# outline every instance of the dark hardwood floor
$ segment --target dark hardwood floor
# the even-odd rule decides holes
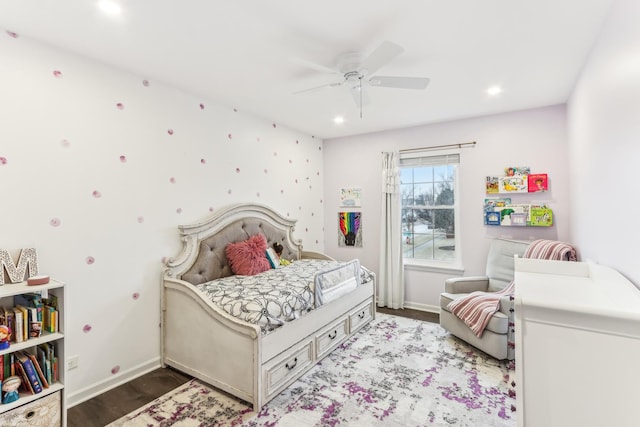
[[[171,368],[160,368],[68,409],[67,415],[68,427],[102,427],[148,403],[191,379],[191,377]],[[397,310],[385,308],[377,308],[378,312],[406,317],[424,321],[439,323],[439,314],[410,309],[403,309]]]
[[[412,309],[404,308],[406,309],[392,309],[384,307],[378,307],[377,312],[400,316],[434,323],[439,323],[439,314]]]
[[[191,377],[169,368],[160,368],[68,409],[67,414],[67,427],[102,427],[148,403],[191,379]]]

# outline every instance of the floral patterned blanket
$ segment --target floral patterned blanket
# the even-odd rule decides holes
[[[209,297],[211,301],[229,314],[242,320],[260,326],[264,335],[290,321],[296,319],[308,312],[321,305],[323,301],[316,301],[315,279],[318,273],[334,269],[340,265],[351,264],[335,261],[311,259],[304,259],[293,262],[287,266],[271,270],[252,276],[235,275],[197,285],[198,289]],[[360,267],[360,276],[357,281],[362,284],[374,279],[372,273],[364,267]]]

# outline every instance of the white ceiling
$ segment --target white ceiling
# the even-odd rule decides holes
[[[613,0],[313,0],[118,0],[123,10],[119,16],[107,16],[98,9],[96,0],[8,0],[0,3],[0,28],[115,66],[153,81],[162,82],[321,138],[329,138],[563,103],[567,100]],[[370,88],[371,103],[360,113],[345,87],[293,94],[304,89],[340,81],[342,76],[318,72],[302,65],[296,58],[333,68],[340,53],[359,52],[366,56],[387,39],[405,48],[404,52],[377,72],[382,75],[429,77],[432,81],[425,90]],[[498,83],[504,90],[498,97],[489,97],[484,90]],[[331,121],[335,115],[343,115],[346,122],[338,126]]]

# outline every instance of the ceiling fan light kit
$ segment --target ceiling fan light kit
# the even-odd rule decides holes
[[[333,69],[307,61],[298,61],[299,63],[317,71],[328,72],[344,75],[342,81],[327,84],[295,92],[296,94],[341,86],[347,87],[353,99],[360,111],[360,115],[362,119],[362,107],[368,104],[369,100],[366,86],[401,89],[422,90],[426,88],[431,79],[424,77],[386,76],[369,76],[401,54],[405,49],[394,43],[385,41],[366,57],[359,53],[349,53],[341,55],[337,61],[337,67]],[[363,79],[366,84],[363,86]]]

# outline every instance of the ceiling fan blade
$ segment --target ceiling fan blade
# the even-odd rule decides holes
[[[311,62],[303,59],[297,58],[291,58],[290,61],[294,63],[313,70],[325,73],[338,74],[339,72],[338,70],[327,67],[323,65]]]
[[[314,87],[294,92],[293,94],[297,94],[316,91],[328,88],[332,88],[340,86],[345,82],[334,82],[336,83],[332,83]]]
[[[405,50],[400,46],[391,42],[385,41],[377,48],[363,61],[358,70],[360,72],[366,75],[370,75],[374,73],[380,68],[385,65],[403,52]]]
[[[377,87],[402,88],[405,89],[416,89],[420,90],[426,88],[430,81],[430,78],[416,77],[385,76],[374,76],[369,81],[369,85]]]

